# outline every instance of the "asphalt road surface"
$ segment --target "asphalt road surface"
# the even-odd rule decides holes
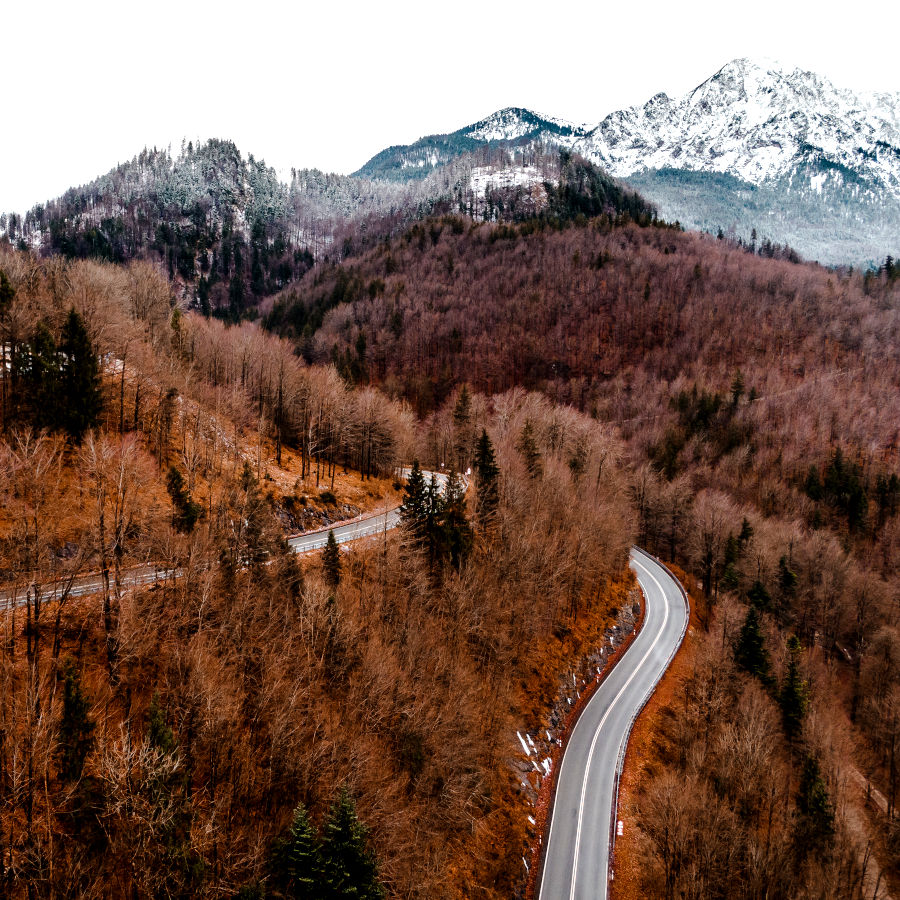
[[[287,544],[299,554],[323,548],[327,541],[329,530],[333,530],[338,544],[381,534],[398,526],[400,521],[399,506],[381,513],[365,516],[353,521],[290,537]],[[76,597],[102,592],[102,577],[95,573],[76,577],[70,582],[60,581],[40,586],[41,601],[55,600],[63,596]],[[125,569],[122,574],[121,587],[126,588],[162,581],[171,577],[179,577],[181,570],[147,564]],[[11,590],[0,591],[0,610],[25,605],[29,592],[34,590],[33,585],[24,585]],[[441,491],[446,488],[448,476],[442,473],[423,472],[427,480],[433,475]],[[407,477],[409,469],[401,469],[400,476]],[[114,576],[110,573],[111,585]]]
[[[538,897],[542,900],[602,900],[607,897],[611,874],[609,863],[616,832],[615,815],[619,769],[633,722],[669,665],[686,632],[689,611],[680,584],[651,556],[634,548],[630,561],[645,596],[645,619],[640,633],[592,696],[571,734],[561,762],[546,844]]]

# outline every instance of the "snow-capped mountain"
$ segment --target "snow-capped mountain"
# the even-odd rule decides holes
[[[588,128],[565,120],[543,115],[519,108],[506,108],[462,130],[465,136],[472,139],[487,142],[527,140],[571,144],[588,134]]]
[[[392,146],[376,155],[353,175],[364,177],[404,181],[417,179],[463,155],[487,146],[514,149],[542,144],[548,146],[570,146],[587,136],[591,129],[559,119],[543,116],[526,109],[508,108],[499,111],[484,119],[451,133],[427,136],[410,145]]]
[[[582,140],[575,142],[575,149],[618,176],[626,177],[640,171],[673,168],[727,173],[752,184],[764,184],[790,175],[800,161],[818,159],[836,169],[843,166],[900,199],[900,94],[861,95],[836,88],[822,76],[797,69],[790,71],[776,64],[740,59],[733,61],[688,94],[675,100],[660,92],[643,105],[611,113]],[[832,174],[823,169],[815,186]]]
[[[759,237],[791,245],[806,257],[829,263],[877,263],[900,246],[900,93],[861,94],[837,88],[821,75],[772,63],[737,58],[682,98],[659,93],[642,105],[613,112],[595,126],[580,126],[517,108],[505,109],[451,134],[426,137],[412,145],[388,148],[369,162],[357,174],[403,181],[416,179],[462,155],[484,147],[524,150],[536,144],[571,148],[620,178],[624,178],[658,206],[662,215],[692,228],[726,231],[749,240],[755,229]]]

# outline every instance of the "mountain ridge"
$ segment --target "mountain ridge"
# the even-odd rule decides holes
[[[750,242],[755,231],[824,263],[874,265],[894,250],[900,227],[900,92],[856,92],[834,86],[827,78],[798,67],[792,68],[773,62],[741,58],[732,60],[687,93],[673,99],[661,90],[644,103],[612,112],[594,126],[566,123],[517,107],[509,107],[447,135],[424,137],[414,144],[386,149],[357,171],[373,177],[410,181],[446,165],[454,155],[472,152],[473,144],[519,151],[560,147],[577,152],[612,175],[627,181],[659,207],[662,216],[699,230],[723,231]],[[686,173],[694,173],[690,191],[684,191]]]
[[[752,244],[758,239],[790,246],[805,257],[831,265],[875,266],[896,250],[900,224],[900,93],[857,93],[835,87],[827,78],[804,70],[740,57],[679,98],[658,91],[646,103],[615,111],[593,126],[581,125],[511,105],[452,132],[426,136],[411,144],[389,146],[348,177],[308,169],[292,170],[290,183],[251,155],[245,160],[229,140],[182,146],[182,155],[147,150],[98,179],[33,208],[24,217],[0,215],[0,235],[36,250],[123,260],[134,254],[131,248],[152,244],[167,258],[170,273],[181,267],[189,281],[194,261],[220,242],[225,226],[241,231],[246,244],[253,244],[253,222],[265,227],[256,251],[267,271],[256,279],[257,295],[277,290],[307,266],[284,257],[281,246],[318,258],[363,229],[377,229],[446,207],[480,218],[505,217],[510,188],[540,204],[544,184],[553,184],[554,158],[560,148],[579,154],[646,197],[664,219]],[[494,203],[495,191],[507,192],[504,202]]]

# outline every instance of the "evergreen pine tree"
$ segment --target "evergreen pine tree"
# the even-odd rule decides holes
[[[180,532],[189,534],[194,528],[203,511],[202,507],[194,501],[179,470],[174,465],[169,468],[166,480],[167,489],[173,505],[172,525]]]
[[[19,349],[13,362],[13,382],[20,380],[22,392],[22,403],[35,427],[54,430],[60,427],[60,366],[57,345],[46,323],[40,321],[29,341]]]
[[[477,443],[475,458],[476,488],[476,515],[480,524],[484,527],[489,524],[496,514],[499,506],[499,469],[496,463],[493,447],[485,429],[482,429],[481,435]]]
[[[443,523],[444,501],[435,476],[433,474],[425,488],[422,528],[431,568],[435,569],[443,554],[445,548]]]
[[[99,362],[81,316],[72,307],[65,322],[59,347],[60,365],[60,391],[59,400],[60,424],[75,442],[80,442],[85,432],[97,425],[102,409],[102,398]]]
[[[459,390],[453,411],[455,464],[458,471],[464,471],[468,464],[470,458],[472,437],[471,430],[471,399],[467,385],[464,383]]]
[[[768,610],[771,605],[771,598],[763,583],[757,579],[751,587],[748,593],[748,599],[753,606],[760,610]]]
[[[148,711],[147,740],[151,747],[165,754],[170,755],[176,751],[176,743],[172,729],[167,724],[164,710],[161,705],[159,691],[155,690],[152,696],[150,706]]]
[[[274,845],[270,865],[271,883],[283,896],[304,900],[324,900],[325,894],[323,880],[321,847],[318,835],[303,804],[301,803],[295,808],[291,825],[287,835]]]
[[[531,420],[529,419],[525,423],[516,445],[516,448],[522,456],[529,476],[533,479],[540,479],[543,474],[543,468],[541,455],[538,449]]]
[[[471,548],[473,539],[472,530],[466,515],[465,496],[461,480],[456,473],[452,473],[449,478],[443,505],[443,542],[449,559],[454,568],[458,569],[461,563],[468,554]]]
[[[341,555],[339,546],[334,534],[333,530],[329,530],[327,541],[322,553],[322,562],[326,584],[332,591],[336,589],[340,582],[341,578]]]
[[[816,502],[821,501],[824,494],[824,490],[818,468],[814,465],[810,465],[806,478],[804,486],[805,492],[810,499]]]
[[[723,569],[720,583],[722,588],[726,590],[734,590],[738,587],[739,581],[739,575],[736,567],[741,553],[741,547],[738,539],[730,532],[724,545],[723,556]]]
[[[739,635],[734,651],[735,661],[739,666],[765,683],[770,679],[768,654],[764,645],[764,638],[761,630],[758,612],[755,606],[751,605],[748,610],[746,618]]]
[[[3,270],[0,270],[0,317],[5,315],[10,306],[15,295],[15,291],[6,274]]]
[[[740,370],[737,370],[734,376],[731,386],[731,391],[732,407],[736,409],[744,392],[745,386],[743,376]]]
[[[86,758],[93,746],[95,724],[89,716],[89,704],[83,692],[80,680],[75,666],[71,659],[67,659],[63,667],[64,683],[63,706],[59,729],[59,746],[57,750],[60,779],[69,782],[75,782],[80,778]]]
[[[783,604],[787,606],[788,601],[794,596],[798,582],[798,576],[790,567],[786,556],[782,556],[779,561],[778,583],[780,590]]]
[[[367,829],[358,819],[354,802],[346,789],[342,789],[332,808],[330,816],[323,830],[322,861],[324,896],[330,900],[349,898],[356,900],[382,900],[385,896],[385,891],[378,881],[378,869],[376,857],[367,847]]]
[[[821,775],[818,761],[814,755],[806,755],[797,796],[797,816],[794,829],[794,839],[795,849],[800,859],[804,858],[811,852],[820,852],[825,849],[834,832],[834,813],[825,783]]]
[[[425,480],[420,468],[417,458],[413,463],[404,492],[403,501],[400,508],[401,523],[406,527],[415,544],[420,545],[424,542],[425,538],[424,524],[426,516],[426,498],[427,490]]]
[[[794,740],[799,734],[806,711],[808,700],[808,690],[807,685],[800,675],[800,667],[801,647],[800,642],[794,634],[788,640],[789,659],[787,670],[778,698],[782,712],[785,731],[789,740]]]

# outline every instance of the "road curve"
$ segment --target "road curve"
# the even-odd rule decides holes
[[[541,900],[602,900],[608,896],[610,855],[615,838],[615,815],[619,772],[631,727],[682,642],[687,626],[689,612],[685,595],[678,581],[654,558],[635,547],[630,561],[646,599],[643,626],[628,649],[597,689],[582,712],[568,740],[559,769],[550,823],[547,833],[538,896]]]

